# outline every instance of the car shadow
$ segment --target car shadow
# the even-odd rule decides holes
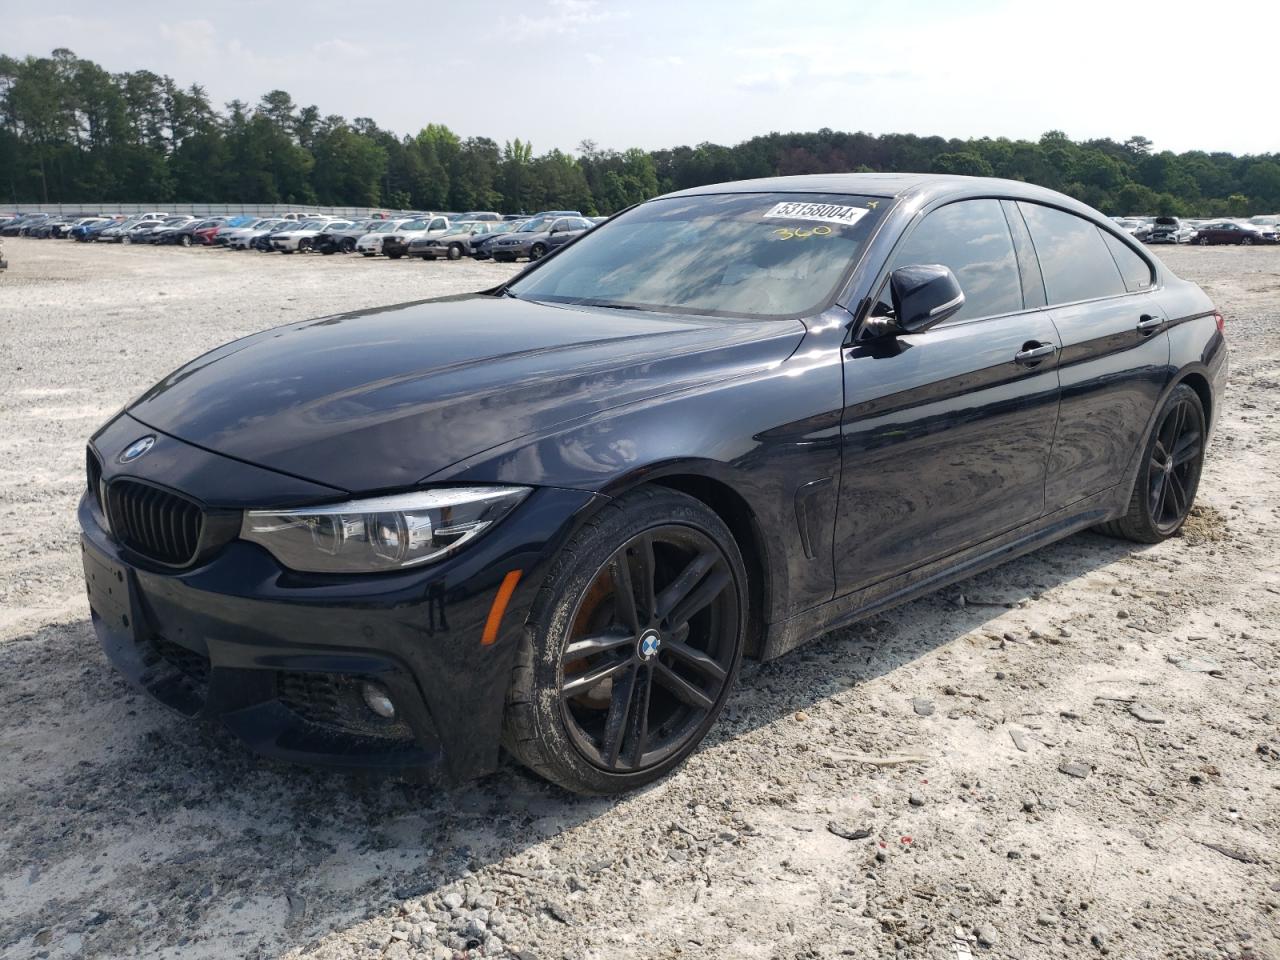
[[[575,829],[630,801],[570,796],[508,762],[482,781],[451,788],[400,780],[373,780],[259,759],[226,733],[178,719],[125,684],[107,665],[86,619],[41,629],[0,646],[0,818],[0,885],[6,904],[0,915],[0,954],[103,957],[177,949],[185,956],[276,955],[409,899],[424,896]],[[715,749],[774,721],[885,674],[989,623],[991,619],[1053,587],[1132,554],[1134,546],[1083,533],[952,587],[832,633],[768,664],[747,663],[724,714],[702,749]]]

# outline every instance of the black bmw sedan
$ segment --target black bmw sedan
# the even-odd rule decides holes
[[[783,178],[703,187],[651,200],[596,228],[492,291],[295,323],[229,343],[176,370],[99,430],[88,445],[88,486],[78,514],[93,623],[110,660],[133,682],[184,715],[218,720],[259,751],[297,761],[470,777],[493,769],[503,748],[544,777],[578,792],[617,793],[662,776],[692,752],[719,715],[744,657],[775,658],[812,637],[1089,527],[1147,544],[1177,533],[1193,502],[1228,368],[1222,317],[1199,287],[1179,279],[1103,216],[1065,196],[1021,183],[953,177],[861,174]]]

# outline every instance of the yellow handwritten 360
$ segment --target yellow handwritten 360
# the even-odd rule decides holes
[[[802,239],[812,236],[828,236],[832,234],[832,228],[825,226],[817,226],[810,229],[800,228],[788,228],[784,227],[773,231],[774,235],[779,238],[784,240],[793,238]]]

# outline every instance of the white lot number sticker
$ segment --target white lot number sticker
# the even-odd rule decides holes
[[[764,219],[787,219],[841,224],[850,225],[854,224],[869,212],[868,208],[842,205],[802,202],[783,202],[777,204],[764,215]]]

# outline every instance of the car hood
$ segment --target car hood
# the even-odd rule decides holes
[[[178,369],[132,404],[128,413],[152,428],[208,450],[352,492],[407,487],[456,462],[490,448],[608,408],[746,373],[785,361],[805,334],[800,321],[736,321],[534,303],[505,297],[471,295],[335,316],[276,328],[227,344]]]

